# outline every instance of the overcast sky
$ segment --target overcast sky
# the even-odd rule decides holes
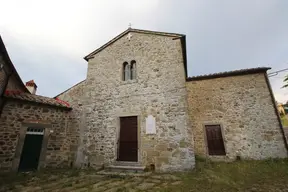
[[[82,80],[86,78],[87,64],[83,57],[128,28],[128,24],[132,22],[132,28],[181,33],[187,35],[188,70],[189,76],[239,69],[264,66],[273,67],[269,72],[288,68],[288,0],[157,0],[83,0],[79,1],[51,0],[47,1],[31,0],[0,0],[1,9],[0,14],[0,32],[10,56],[19,74],[24,82],[34,79],[38,86],[37,94],[53,97]],[[277,100],[282,102],[288,100],[288,89],[281,89],[283,78],[288,72],[284,72],[270,79]]]

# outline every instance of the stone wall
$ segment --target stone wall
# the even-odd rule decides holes
[[[287,153],[280,127],[265,78],[264,73],[226,77],[201,80],[194,80],[186,83],[188,94],[189,113],[192,123],[192,128],[194,136],[195,148],[195,153],[202,156],[208,156],[207,154],[204,130],[204,124],[221,124],[223,132],[225,146],[227,155],[224,157],[214,157],[214,159],[234,159],[238,155],[245,159],[260,159],[281,157],[286,157]]]
[[[86,81],[85,80],[81,82],[74,86],[57,96],[60,99],[65,101],[69,103],[73,109],[70,113],[69,118],[69,122],[68,122],[70,129],[72,138],[71,139],[71,158],[73,157],[75,161],[75,166],[78,167],[86,167],[88,166],[88,162],[85,158],[85,153],[83,149],[83,142],[85,131],[86,131],[85,126],[85,115],[83,111],[83,101],[84,89]]]
[[[92,166],[98,166],[110,164],[116,161],[117,153],[117,143],[119,136],[119,118],[123,116],[138,116],[138,162],[144,166],[154,164],[157,171],[171,171],[188,169],[194,167],[194,158],[192,136],[192,131],[189,126],[186,96],[185,77],[181,46],[180,39],[173,40],[173,37],[132,32],[130,41],[124,36],[94,56],[94,58],[89,60],[88,67],[88,73],[84,90],[85,97],[84,101],[86,122],[86,128],[83,141],[84,149],[88,159]],[[137,76],[136,80],[123,81],[122,78],[123,63],[132,61],[136,60]],[[153,115],[156,119],[156,135],[145,135],[145,119],[149,115]]]
[[[46,147],[44,146],[46,153],[43,158],[43,163],[42,167],[68,167],[73,160],[71,159],[70,150],[71,135],[69,122],[68,121],[69,111],[48,106],[30,103],[19,102],[14,100],[8,100],[5,105],[0,120],[0,170],[12,170],[13,160],[17,159],[19,160],[21,154],[20,138],[25,134],[26,130],[29,125],[44,126],[48,137],[48,142]],[[50,135],[50,130],[55,131]],[[19,166],[17,162],[14,168]],[[17,150],[20,154],[15,154]]]

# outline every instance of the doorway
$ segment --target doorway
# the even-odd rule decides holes
[[[225,149],[224,142],[222,135],[221,126],[218,124],[214,125],[205,125],[206,135],[207,144],[208,152],[209,155],[226,155]]]
[[[19,165],[18,170],[19,172],[28,171],[32,171],[37,170],[39,162],[40,155],[42,147],[44,132],[44,128],[28,128],[26,133],[23,147],[22,151]]]
[[[120,117],[120,134],[118,146],[118,156],[117,161],[126,161],[137,162],[138,160],[138,129],[137,116],[130,116],[128,117]]]

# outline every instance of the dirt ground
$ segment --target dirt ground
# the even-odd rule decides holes
[[[17,176],[13,175],[0,179],[6,180],[6,182],[1,183],[0,191],[7,192],[7,191],[32,192],[36,191],[67,192],[84,192],[88,191],[95,192],[119,192],[150,191],[160,191],[172,185],[176,186],[182,183],[179,177],[169,174],[151,174],[147,173],[141,174],[128,174],[130,173],[120,174],[104,175],[101,173],[90,171],[75,171],[62,170],[58,171],[34,173],[26,173],[18,174]]]
[[[284,159],[260,161],[239,161],[228,163],[220,162],[214,163],[202,159],[198,159],[195,168],[191,171],[180,173],[167,173],[163,174],[149,173],[145,173],[138,175],[127,173],[107,173],[103,171],[98,172],[94,170],[46,170],[33,173],[3,174],[0,173],[0,192],[6,192],[10,191],[17,192],[32,192],[36,191],[47,192],[84,192],[89,191],[102,192],[132,192],[136,191],[171,192],[283,192],[288,192],[288,159]]]

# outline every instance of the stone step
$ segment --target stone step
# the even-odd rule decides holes
[[[130,166],[141,167],[141,164],[137,162],[133,162],[121,161],[117,161],[112,164],[115,166]]]
[[[152,174],[152,172],[119,172],[119,170],[117,171],[112,171],[105,169],[96,173],[98,174],[96,175],[102,175],[114,177],[123,177],[127,176],[138,177],[145,177]]]
[[[125,172],[140,173],[144,172],[145,167],[144,166],[140,166],[132,165],[134,166],[126,165],[112,165],[105,167],[105,171],[106,170],[113,172]]]

